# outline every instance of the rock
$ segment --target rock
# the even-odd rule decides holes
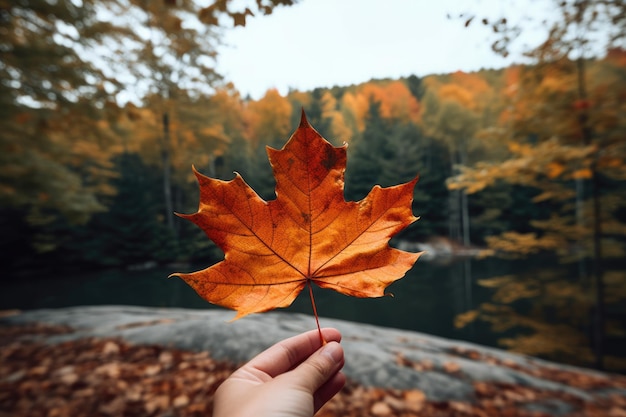
[[[561,365],[460,341],[454,341],[415,332],[385,328],[333,319],[321,318],[322,326],[338,328],[342,332],[346,361],[344,371],[350,379],[367,387],[407,390],[404,398],[416,412],[423,405],[425,397],[430,401],[474,401],[477,395],[501,395],[492,388],[496,383],[508,395],[522,395],[519,390],[506,390],[507,387],[522,386],[536,391],[555,392],[584,401],[590,401],[596,392],[626,396],[625,388],[607,388],[606,382],[594,384],[595,380],[607,381],[606,374]],[[46,342],[53,343],[92,337],[101,338],[119,337],[132,344],[153,344],[193,351],[207,351],[217,360],[225,359],[237,363],[245,361],[276,342],[314,328],[314,320],[311,316],[280,312],[272,312],[250,316],[228,323],[234,316],[234,312],[219,310],[197,310],[118,306],[90,306],[29,311],[0,318],[0,325],[29,325],[43,323],[64,329],[69,326],[74,332],[61,331],[56,334],[45,334]],[[376,404],[376,415],[384,415],[387,408],[392,409],[395,403],[385,402],[382,397]],[[103,348],[103,354],[114,354],[118,347],[112,341]],[[160,366],[167,367],[171,359],[166,356],[160,358]],[[97,370],[115,375],[116,369],[108,368]],[[543,402],[547,408],[559,408],[548,400]],[[489,388],[480,388],[483,381],[489,382]],[[572,383],[577,378],[584,380],[584,384]],[[157,372],[156,368],[146,368],[145,372]],[[153,409],[160,409],[163,405],[156,402]]]

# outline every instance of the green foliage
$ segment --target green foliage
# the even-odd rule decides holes
[[[495,329],[505,330],[513,326],[524,326],[531,334],[502,340],[503,345],[531,354],[569,356],[584,364],[625,369],[610,356],[608,340],[615,334],[624,335],[623,323],[617,326],[607,313],[610,308],[618,312],[617,317],[624,317],[623,293],[624,283],[623,264],[619,273],[607,269],[607,258],[624,259],[626,231],[623,219],[616,216],[622,209],[626,163],[623,143],[624,131],[623,102],[626,74],[624,51],[614,47],[623,45],[626,9],[624,4],[587,1],[555,1],[555,18],[551,23],[547,37],[524,54],[536,59],[536,64],[509,71],[509,83],[516,88],[504,97],[509,110],[502,119],[502,135],[508,139],[511,155],[505,161],[491,161],[464,168],[462,173],[450,181],[451,187],[474,193],[504,181],[537,191],[531,202],[549,207],[549,215],[530,219],[521,233],[510,229],[486,238],[489,245],[498,252],[520,256],[536,256],[542,252],[555,254],[560,262],[579,266],[569,276],[556,278],[541,275],[523,277],[521,281],[500,280],[490,283],[499,290],[493,296],[498,305],[487,305],[465,317],[490,321]],[[493,27],[496,39],[492,49],[506,55],[521,28],[505,18],[495,21],[484,18],[482,22]],[[529,309],[521,313],[510,305],[518,300],[502,296],[502,294],[528,294]],[[593,60],[587,53],[605,47],[608,56],[603,60]],[[546,310],[557,316],[555,322],[538,321],[536,317],[546,317]],[[616,116],[615,110],[622,111],[622,116]],[[621,277],[609,282],[608,277]],[[554,334],[562,335],[559,341]],[[610,297],[614,293],[623,295]]]
[[[425,89],[421,79],[415,75],[411,75],[405,80],[411,93],[417,100],[421,101],[425,93]]]
[[[177,249],[172,233],[162,222],[162,211],[161,186],[158,171],[151,169],[142,162],[138,155],[123,154],[115,160],[119,175],[112,184],[118,192],[108,203],[108,211],[93,216],[87,224],[80,227],[76,227],[63,222],[58,222],[48,227],[47,232],[51,238],[57,240],[56,254],[68,263],[113,266],[140,264],[148,260],[161,261],[171,261],[176,259]]]
[[[370,101],[369,110],[364,133],[354,141],[352,149],[348,148],[348,164],[346,172],[346,182],[345,193],[347,199],[356,201],[364,198],[370,190],[373,184],[381,184],[385,162],[390,163],[393,156],[393,150],[389,147],[391,132],[391,125],[389,121],[382,118],[380,114],[380,102]]]
[[[445,236],[448,231],[448,209],[447,200],[449,192],[446,186],[446,180],[449,174],[449,169],[446,146],[439,142],[422,136],[423,143],[420,147],[421,159],[420,164],[416,165],[419,178],[414,197],[414,210],[421,219],[413,230],[415,239],[423,241],[435,236]]]
[[[525,278],[484,281],[495,293],[493,302],[467,314],[462,319],[484,318],[498,330],[526,328],[528,335],[503,340],[504,345],[529,353],[579,356],[588,362],[587,330],[591,329],[592,287],[590,283],[594,196],[596,188],[602,229],[601,248],[604,259],[623,259],[626,252],[626,149],[623,139],[626,133],[626,52],[612,48],[604,59],[571,60],[561,56],[531,66],[424,77],[410,76],[398,81],[385,79],[349,86],[290,92],[285,98],[272,89],[261,100],[242,99],[233,85],[222,85],[213,68],[217,35],[214,28],[222,16],[240,26],[252,12],[266,13],[292,1],[217,1],[204,8],[189,0],[175,2],[115,1],[105,3],[113,15],[124,13],[129,19],[106,19],[97,11],[105,5],[101,0],[83,1],[83,8],[68,0],[15,2],[0,11],[3,26],[0,30],[0,229],[0,249],[8,258],[9,273],[57,266],[94,267],[215,258],[214,248],[192,225],[177,219],[167,227],[171,212],[193,213],[197,199],[191,164],[205,174],[229,180],[237,170],[265,200],[274,198],[274,184],[265,146],[281,147],[294,129],[304,107],[310,123],[333,144],[349,143],[345,198],[359,201],[376,183],[385,186],[421,176],[414,195],[414,211],[422,220],[402,234],[401,239],[423,241],[443,236],[471,238],[471,244],[488,246],[501,254],[537,257],[548,251],[573,268],[568,276],[546,276],[538,272]],[[606,266],[607,306],[619,318],[623,311],[624,265]],[[133,104],[123,104],[127,84],[142,88]],[[607,319],[607,332],[620,333],[619,319]],[[554,328],[563,333],[563,343],[547,339]],[[133,30],[140,25],[150,33],[149,39]],[[206,25],[182,25],[186,21],[203,21]],[[586,97],[580,97],[580,81],[584,81]],[[550,324],[541,321],[546,316],[555,318]]]
[[[334,139],[331,136],[331,121],[323,116],[323,110],[321,101],[322,97],[325,90],[321,88],[316,88],[310,92],[310,96],[311,100],[306,107],[305,105],[307,118],[312,126],[324,137],[331,141]],[[296,122],[291,125],[293,126],[297,126],[299,122],[300,112],[299,108],[293,107],[292,120]]]

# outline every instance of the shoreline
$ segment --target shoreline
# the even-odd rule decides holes
[[[40,383],[68,385],[62,392],[72,398],[78,388],[102,382],[102,378],[90,377],[98,369],[115,380],[106,382],[126,387],[117,394],[118,404],[133,405],[121,397],[128,391],[128,380],[150,368],[153,374],[143,383],[151,384],[156,378],[167,384],[204,375],[214,382],[210,384],[199,382],[191,393],[184,383],[167,394],[147,395],[144,406],[156,410],[179,410],[174,415],[186,416],[185,410],[210,404],[213,390],[235,367],[276,342],[312,328],[313,322],[311,316],[294,313],[272,312],[250,316],[230,323],[234,312],[219,310],[197,310],[119,306],[85,306],[79,307],[26,311],[0,317],[3,360],[0,385],[13,398],[19,397],[21,387]],[[342,332],[346,361],[344,370],[350,382],[344,390],[319,416],[346,415],[433,416],[442,411],[493,415],[494,410],[520,416],[587,415],[593,411],[605,415],[626,405],[626,376],[598,372],[562,365],[473,344],[418,333],[332,319],[321,318],[324,327],[336,327]],[[177,358],[190,365],[164,366],[166,358]],[[54,392],[43,390],[39,395],[47,402]],[[97,406],[113,406],[96,397]],[[178,374],[191,365],[195,372]],[[55,370],[48,363],[60,360]],[[83,363],[81,358],[89,358],[93,362]],[[59,415],[77,415],[74,411]],[[0,410],[6,408],[1,398]],[[212,375],[210,369],[221,370]]]

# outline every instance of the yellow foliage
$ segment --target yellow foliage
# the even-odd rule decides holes
[[[493,277],[491,278],[478,280],[478,285],[488,288],[497,288],[510,283],[515,280],[515,276],[511,275],[504,275],[506,276]]]
[[[344,113],[342,113],[338,107],[338,103],[334,96],[329,91],[325,91],[320,100],[322,109],[322,118],[330,120],[331,135],[340,143],[349,142],[352,136],[352,130],[348,127],[344,118]]]
[[[289,98],[300,106],[306,108],[310,105],[311,101],[312,98],[310,93],[309,92],[297,91],[293,91],[289,93]]]
[[[441,87],[438,92],[439,96],[442,101],[454,101],[460,104],[466,108],[471,110],[475,110],[477,106],[471,93],[467,90],[462,87],[452,84],[446,84]]]
[[[365,120],[369,107],[369,103],[366,96],[362,94],[353,94],[347,91],[342,98],[342,106],[354,122],[358,132],[362,132],[365,128]]]
[[[529,299],[540,295],[540,288],[533,284],[535,283],[515,281],[499,288],[493,296],[494,301],[506,304],[512,303],[518,300],[527,298]]]
[[[248,130],[247,128],[246,137],[252,142],[256,144],[260,141],[267,144],[282,138],[288,137],[291,130],[290,120],[292,111],[292,106],[285,96],[284,98],[275,88],[267,91],[264,97],[257,101],[253,101],[249,102],[245,112]]]
[[[572,174],[572,178],[577,179],[588,179],[592,178],[592,173],[591,169],[587,168],[583,168],[585,169],[580,169],[573,172]]]
[[[531,254],[535,254],[545,250],[554,250],[559,248],[563,243],[558,237],[552,236],[548,236],[538,237],[536,233],[521,233],[511,231],[505,232],[498,236],[491,236],[484,238],[490,248],[498,252],[502,252],[517,257],[524,257]]]
[[[479,316],[480,312],[477,310],[469,310],[469,311],[459,314],[454,318],[454,327],[458,329],[462,328],[471,323],[475,321]]]
[[[475,96],[483,94],[490,92],[492,88],[487,82],[483,76],[477,73],[469,73],[461,71],[457,71],[451,74],[451,81],[456,84],[462,87],[471,92]]]
[[[565,325],[551,325],[541,326],[537,324],[540,330],[530,335],[522,335],[512,338],[503,338],[499,340],[500,344],[508,349],[518,353],[535,356],[546,355],[564,354],[575,357],[579,360],[585,363],[593,363],[593,357],[587,342],[579,331]]]
[[[562,163],[554,161],[550,161],[546,166],[546,174],[548,178],[553,179],[558,177],[564,172],[566,168],[565,167]]]

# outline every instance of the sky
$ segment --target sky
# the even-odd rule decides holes
[[[492,52],[490,31],[476,20],[467,29],[462,19],[447,19],[447,14],[458,16],[461,12],[476,11],[479,16],[520,16],[531,0],[516,1],[508,0],[301,0],[297,4],[287,7],[278,7],[271,15],[248,17],[246,26],[226,30],[223,37],[224,44],[219,50],[217,70],[245,96],[260,99],[269,88],[275,88],[285,95],[290,89],[309,90],[318,87],[344,86],[365,82],[373,78],[397,78],[412,75],[422,76],[460,70],[468,72],[486,68],[500,68],[521,60],[521,54],[515,52],[507,60]],[[519,42],[520,48],[533,42],[532,36],[542,36],[537,30],[526,33],[526,39]]]

